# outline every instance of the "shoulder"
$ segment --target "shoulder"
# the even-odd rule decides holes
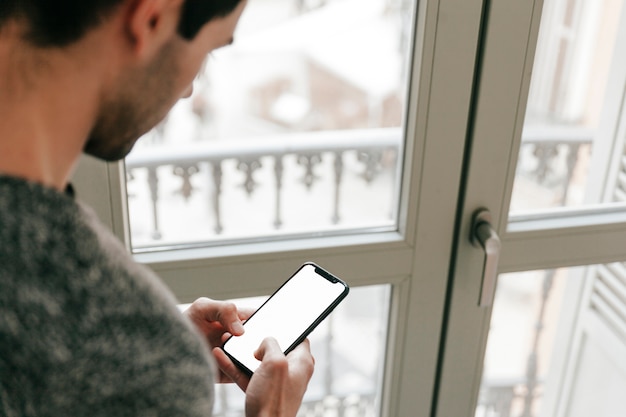
[[[26,413],[25,407],[36,409],[38,415],[146,415],[163,416],[175,415],[210,416],[213,380],[208,351],[177,310],[171,296],[148,271],[135,263],[109,235],[96,230],[85,212],[70,197],[33,185],[0,178],[0,398],[10,398],[10,402],[0,404],[0,415]]]

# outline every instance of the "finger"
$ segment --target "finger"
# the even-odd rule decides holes
[[[310,342],[308,338],[306,338],[299,344],[298,344],[294,350],[298,349],[299,350],[305,350],[305,351],[310,353]]]
[[[225,331],[225,333],[223,333],[221,337],[221,341],[222,345],[233,335]]]
[[[271,381],[271,384],[277,389],[284,384],[288,377],[290,366],[287,359],[276,340],[272,338],[265,338],[254,354],[257,360],[261,361],[253,376],[253,381],[255,377],[264,380]]]
[[[251,307],[243,307],[238,309],[238,314],[239,318],[243,321],[247,320],[247,319],[257,310]]]
[[[273,337],[269,337],[264,339],[258,349],[254,353],[255,359],[262,361],[265,359],[267,360],[268,357],[280,357],[284,358],[285,356],[280,347],[277,341]]]
[[[241,320],[236,306],[233,302],[218,301],[207,298],[200,298],[192,304],[188,310],[188,314],[193,318],[197,320],[204,320],[210,322],[218,322],[229,332],[235,335],[241,335],[244,331]]]
[[[248,307],[244,308],[239,308],[237,312],[238,314],[239,319],[243,321],[244,323],[255,311],[255,309]],[[221,335],[221,342],[222,344],[226,342],[231,336],[233,336],[234,335],[227,331]],[[235,334],[235,336],[238,336],[242,334],[240,334]],[[244,329],[245,331],[245,326]]]
[[[310,343],[308,339],[306,339],[293,349],[287,356],[287,358],[291,364],[293,364],[292,369],[297,369],[299,370],[310,379],[314,371],[315,363],[315,359],[312,354],[310,348]]]
[[[253,308],[247,307],[243,307],[245,308],[238,308],[237,314],[238,314],[239,319],[243,322],[245,322],[256,310]],[[233,336],[234,335],[227,331],[221,335],[220,339],[222,344],[226,342],[231,336]],[[242,334],[233,334],[236,336],[240,336]],[[245,331],[245,326],[244,329]]]
[[[224,352],[221,348],[214,348],[212,352],[215,359],[221,371],[236,384],[245,392],[249,383],[250,379],[244,372],[240,370]]]

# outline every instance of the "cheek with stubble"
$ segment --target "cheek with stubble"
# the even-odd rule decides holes
[[[160,121],[164,116],[158,116],[154,113],[147,113],[133,105],[118,103],[115,107],[106,112],[106,115],[100,118],[94,127],[84,149],[86,153],[98,158],[108,161],[114,161],[122,159],[127,156],[138,139]]]
[[[95,157],[109,161],[114,161],[124,158],[132,149],[138,139],[164,119],[167,114],[180,98],[180,90],[175,86],[177,72],[173,52],[166,48],[145,70],[127,74],[119,84],[116,92],[111,93],[102,101],[99,113],[93,128],[84,148],[85,152]],[[191,86],[186,90],[192,91]]]

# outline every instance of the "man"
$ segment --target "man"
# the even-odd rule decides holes
[[[248,315],[229,303],[199,298],[183,316],[176,310],[174,298],[146,268],[134,263],[119,242],[97,222],[92,212],[76,202],[67,189],[74,166],[83,151],[108,161],[122,158],[130,151],[138,137],[160,121],[179,98],[190,95],[192,82],[208,52],[231,43],[236,25],[247,0],[0,0],[0,416],[211,416],[214,378],[237,383],[246,393],[246,416],[295,416],[314,367],[307,341],[285,357],[274,340],[265,340],[256,353],[263,365],[249,379],[217,348],[227,336],[244,332],[241,323]],[[219,376],[213,376],[213,362],[219,366]]]

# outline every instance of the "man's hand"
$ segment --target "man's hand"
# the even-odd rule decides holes
[[[206,338],[211,348],[220,347],[226,339],[232,335],[238,336],[244,333],[243,322],[251,316],[253,310],[249,309],[238,309],[234,303],[222,301],[218,301],[207,298],[199,298],[186,310],[183,312],[195,325]],[[219,382],[231,382],[231,379],[220,373],[219,378]]]
[[[246,417],[295,417],[300,406],[309,381],[313,373],[314,367],[314,359],[311,353],[308,339],[304,341],[285,357],[275,339],[266,338],[254,355],[262,362],[251,378],[238,369],[219,347],[213,350],[215,357],[222,372],[229,377],[246,393]]]

